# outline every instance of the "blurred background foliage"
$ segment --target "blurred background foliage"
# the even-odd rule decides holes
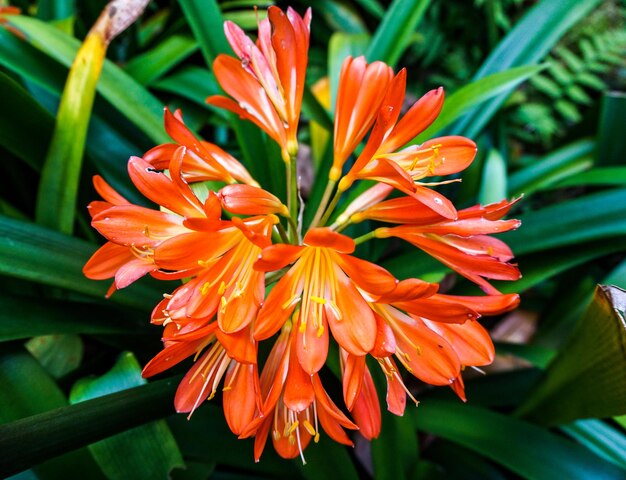
[[[93,104],[73,116],[57,115],[61,98],[84,101],[89,85],[63,91],[67,75],[79,47],[107,2],[99,0],[12,1],[23,15],[0,15],[0,159],[0,343],[0,475],[22,479],[119,478],[231,479],[257,477],[440,479],[445,478],[616,478],[626,478],[626,294],[626,147],[626,52],[625,8],[619,0],[476,0],[467,2],[436,0],[319,0],[314,3],[308,83],[311,89],[305,95],[302,143],[311,147],[301,173],[309,204],[318,202],[326,179],[316,182],[315,171],[328,169],[329,106],[332,101],[317,82],[325,78],[335,87],[342,59],[349,53],[407,68],[412,99],[442,84],[448,97],[441,119],[416,141],[441,132],[470,136],[479,144],[479,155],[460,183],[442,186],[459,207],[525,195],[512,215],[523,219],[522,229],[502,236],[515,251],[524,278],[501,289],[522,294],[521,308],[501,318],[484,319],[496,342],[498,357],[485,375],[467,371],[468,404],[455,400],[450,392],[410,382],[421,404],[401,418],[384,415],[381,437],[370,443],[355,434],[355,449],[347,449],[324,438],[306,451],[307,465],[280,460],[268,447],[260,464],[252,463],[252,441],[239,441],[227,430],[217,399],[201,407],[190,420],[173,413],[172,399],[179,375],[145,383],[140,366],[160,350],[159,329],[148,325],[149,311],[168,287],[146,279],[105,301],[106,282],[87,281],[80,270],[101,240],[90,228],[85,205],[96,197],[90,178],[98,172],[132,202],[146,204],[126,176],[126,159],[167,140],[161,121],[163,104],[183,110],[187,124],[241,159],[263,186],[284,195],[280,153],[259,130],[205,104],[203,99],[220,91],[209,66],[217,53],[230,51],[220,27],[227,18],[252,31],[271,2],[260,0],[187,0],[150,2],[144,14],[109,46]],[[373,241],[359,248],[361,257],[379,260],[398,277],[421,276],[459,294],[473,290],[440,265],[416,253]],[[46,212],[48,205],[58,205],[69,224]],[[302,13],[310,2],[294,0],[291,5]],[[71,167],[69,172],[54,167],[55,157]],[[340,388],[329,371],[327,384]],[[88,127],[84,143],[78,133]]]

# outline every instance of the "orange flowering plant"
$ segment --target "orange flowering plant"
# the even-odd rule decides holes
[[[148,274],[157,279],[183,281],[174,291],[167,292],[152,312],[151,323],[163,327],[163,350],[144,367],[143,376],[150,377],[185,361],[190,367],[178,388],[174,401],[177,411],[191,413],[221,389],[224,413],[231,431],[241,438],[254,437],[254,457],[259,460],[270,432],[275,450],[284,458],[300,457],[312,438],[316,443],[322,430],[336,442],[352,446],[351,429],[368,439],[376,438],[381,428],[381,406],[369,366],[378,363],[387,381],[386,406],[393,414],[404,415],[407,397],[418,403],[406,379],[412,376],[427,384],[449,386],[464,401],[463,368],[487,365],[494,359],[494,345],[478,318],[510,311],[520,302],[517,294],[501,294],[491,280],[516,280],[521,276],[507,245],[491,235],[518,228],[519,220],[502,220],[516,201],[508,201],[459,209],[435,187],[453,181],[441,178],[457,174],[470,165],[477,151],[473,140],[458,136],[445,136],[406,146],[436,119],[445,101],[442,88],[428,92],[403,113],[407,71],[396,72],[382,61],[368,62],[362,57],[345,59],[340,74],[334,115],[333,156],[321,201],[303,198],[298,177],[300,118],[307,67],[311,14],[269,7],[267,18],[259,21],[256,42],[234,23],[226,22],[223,29],[236,56],[218,55],[212,69],[226,96],[211,96],[206,101],[254,123],[278,144],[285,169],[286,194],[284,199],[264,189],[238,160],[216,145],[199,139],[184,122],[182,112],[165,109],[165,129],[172,140],[128,161],[128,174],[143,196],[160,206],[158,210],[132,204],[97,175],[93,184],[103,199],[89,204],[93,227],[108,240],[85,265],[84,274],[91,279],[115,278],[108,295]],[[356,248],[365,242],[394,237],[408,242],[481,288],[484,296],[448,295],[440,285],[417,278],[398,279],[383,267],[360,257]],[[343,398],[331,398],[319,375],[331,356],[338,356]],[[373,228],[355,238],[351,234],[361,222]],[[258,355],[270,343],[269,356]]]

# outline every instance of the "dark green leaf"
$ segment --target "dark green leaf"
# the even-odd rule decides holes
[[[606,92],[602,102],[602,106],[598,136],[598,143],[597,160],[599,165],[620,165],[624,163],[624,153],[626,150],[626,137],[623,133],[624,118],[626,118],[626,95],[622,92]]]
[[[536,387],[518,410],[517,414],[533,421],[548,425],[561,424],[582,418],[595,417],[606,417],[623,414],[626,410],[626,383],[615,380],[626,377],[626,324],[625,320],[626,300],[626,292],[616,287],[599,286],[592,302],[568,340],[547,370],[541,383]]]
[[[579,443],[583,444],[591,451],[626,470],[626,436],[621,432],[610,426],[606,423],[600,420],[592,419],[594,420],[581,420],[577,421],[572,424],[562,426],[561,429]]]
[[[107,60],[104,65],[97,90],[114,106],[149,137],[157,143],[165,143],[169,141],[169,137],[165,134],[162,119],[162,103],[143,87],[113,63]],[[79,42],[57,30],[53,27],[30,17],[20,16],[12,16],[10,22],[19,29],[25,32],[35,46],[60,63],[69,67],[74,59],[79,46]]]
[[[369,62],[380,60],[394,67],[408,46],[411,38],[431,1],[429,0],[394,0],[388,9],[378,28],[374,34],[366,56]]]
[[[617,167],[602,167],[593,169],[567,177],[555,185],[557,188],[577,186],[622,186],[626,185],[626,167],[615,166]]]
[[[86,445],[142,424],[165,417],[173,412],[173,394],[180,379],[167,379],[76,404],[58,408],[5,424],[0,426],[0,444],[3,454],[0,458],[0,475],[8,476],[67,451]]]
[[[135,57],[125,65],[125,71],[138,82],[143,85],[151,84],[155,80],[159,78],[196,51],[199,47],[197,43],[192,39],[188,37],[180,35],[174,35],[169,37],[149,51]]]
[[[52,335],[40,336],[33,338],[24,345],[28,351],[33,355],[52,377],[59,379],[78,368],[82,361],[84,349],[83,343],[79,336],[70,334],[71,335]]]
[[[497,72],[483,78],[478,79],[462,87],[450,95],[445,101],[442,111],[435,121],[411,143],[419,143],[431,137],[451,124],[470,109],[491,99],[503,92],[514,88],[546,67],[533,65],[513,68],[501,72]]]
[[[584,196],[565,202],[549,206],[540,210],[531,212],[521,216],[522,226],[519,230],[501,235],[501,239],[507,242],[514,252],[518,255],[604,238],[608,238],[626,234],[626,189],[616,189]]]
[[[422,401],[414,417],[418,429],[460,444],[504,466],[524,478],[552,480],[556,478],[579,479],[599,478],[608,479],[622,479],[624,472],[578,445],[535,425],[481,408],[452,402],[437,401],[433,400]]]
[[[577,171],[591,167],[592,163],[591,158],[596,144],[593,140],[584,139],[572,143],[554,151],[542,158],[533,162],[528,166],[516,172],[509,177],[509,192],[511,196],[528,195],[541,188],[549,186]]]
[[[165,420],[160,420],[137,427],[90,445],[89,448],[98,464],[109,479],[139,479],[166,478],[172,469],[184,466],[180,452]],[[146,380],[142,378],[140,366],[132,353],[123,353],[110,371],[98,378],[85,378],[75,384],[70,395],[70,401],[74,404],[88,400],[146,384]]]
[[[556,2],[552,0],[542,0],[535,5],[514,27],[490,54],[475,75],[474,80],[481,78],[496,72],[518,66],[538,64],[563,35],[575,24],[582,19],[599,4],[601,0],[564,0]],[[504,102],[512,89],[491,100],[489,104],[478,107],[469,112],[454,128],[455,133],[464,135],[471,138],[476,136],[493,116],[498,109]]]
[[[107,305],[98,305],[46,300],[38,297],[34,302],[32,298],[9,296],[5,294],[0,294],[0,303],[2,307],[0,311],[0,341],[6,341],[42,335],[79,333],[92,334],[137,334],[145,330],[126,313],[118,311]]]
[[[17,83],[2,72],[0,72],[0,94],[3,100],[3,110],[11,114],[0,115],[0,144],[15,155],[29,164],[33,169],[38,170],[43,162],[54,124],[53,117],[43,108]],[[33,141],[34,137],[38,141]]]
[[[181,0],[180,3],[182,9],[194,35],[199,44],[207,65],[211,66],[218,54],[223,53],[229,53],[231,50],[226,39],[223,28],[223,18],[216,0]]]
[[[0,216],[0,273],[11,276],[49,285],[65,288],[77,292],[103,298],[109,282],[97,282],[86,279],[82,273],[83,266],[95,250],[95,246],[84,241],[26,222]],[[112,300],[141,309],[150,308],[160,297],[157,291],[139,284],[131,293],[119,292],[113,295]]]
[[[0,355],[0,418],[0,430],[7,428],[19,419],[67,405],[67,401],[63,393],[43,367],[22,346],[12,345],[4,345]],[[0,477],[32,467],[40,480],[79,478],[87,471],[94,480],[104,478],[88,452],[84,450],[67,453],[70,449],[60,449],[57,454],[65,454],[55,459],[44,461],[51,457],[43,458],[34,457],[28,465],[5,467],[12,462],[13,458],[4,454],[0,458]],[[27,443],[22,445],[22,449],[27,450],[32,447]],[[0,442],[4,441],[4,435],[0,433]]]

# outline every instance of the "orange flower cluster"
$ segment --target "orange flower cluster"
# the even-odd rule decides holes
[[[165,111],[165,128],[172,140],[128,161],[128,175],[141,193],[161,207],[159,211],[131,204],[99,177],[94,178],[94,186],[104,200],[90,203],[93,226],[109,241],[85,264],[84,273],[91,279],[115,278],[109,294],[148,274],[158,279],[186,279],[153,309],[152,323],[163,326],[164,349],[145,366],[144,377],[155,375],[193,356],[194,362],[178,388],[174,403],[179,412],[192,412],[205,400],[213,397],[222,383],[224,412],[231,430],[241,438],[255,437],[254,457],[259,460],[269,433],[277,453],[288,459],[301,454],[311,439],[318,440],[321,428],[338,443],[353,444],[345,429],[356,429],[369,440],[377,436],[381,427],[380,403],[366,359],[371,354],[387,379],[386,401],[389,411],[402,416],[409,392],[398,364],[424,383],[450,386],[464,400],[462,368],[492,363],[495,352],[488,333],[476,320],[482,315],[496,315],[514,308],[520,299],[514,294],[503,295],[488,281],[520,278],[509,247],[489,235],[518,228],[518,220],[501,220],[514,203],[505,201],[461,210],[421,180],[460,172],[472,162],[477,148],[471,140],[455,136],[436,138],[418,146],[403,147],[434,121],[443,106],[443,89],[428,92],[400,118],[407,78],[404,69],[395,75],[388,65],[359,58],[345,60],[340,76],[334,124],[334,160],[328,175],[328,188],[311,225],[298,225],[298,195],[290,195],[286,204],[259,186],[240,162],[215,145],[198,139],[184,124],[180,112]],[[260,21],[257,42],[250,40],[239,27],[227,21],[224,32],[239,59],[220,55],[212,66],[222,87],[231,97],[210,97],[209,103],[226,108],[257,124],[280,146],[287,168],[293,168],[298,147],[297,133],[304,86],[311,15],[270,7],[267,19]],[[429,254],[480,287],[487,295],[474,297],[439,294],[439,285],[412,278],[400,281],[382,267],[354,255],[356,245],[371,238],[398,237]],[[337,406],[323,387],[319,373],[327,362],[331,338],[338,346],[345,409]],[[342,194],[360,179],[377,183],[343,207],[341,214],[332,216]],[[365,219],[389,224],[354,240],[340,231]],[[258,364],[258,343],[273,340],[273,348],[263,365]],[[225,185],[217,192],[195,187],[208,180]],[[348,168],[347,161],[366,138],[364,147]],[[288,190],[298,189],[288,174]],[[402,196],[384,200],[395,189]]]

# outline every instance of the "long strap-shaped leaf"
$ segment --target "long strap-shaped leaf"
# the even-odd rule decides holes
[[[496,47],[474,76],[474,81],[489,75],[512,67],[536,64],[541,61],[563,35],[574,25],[588,14],[593,8],[599,4],[600,0],[543,0],[536,4]],[[507,92],[501,94],[486,105],[482,105],[474,109],[455,125],[454,133],[464,135],[471,138],[476,136],[493,116],[514,88],[510,88]]]
[[[388,9],[379,27],[376,31],[366,55],[368,61],[380,60],[394,67],[408,46],[411,38],[424,14],[431,0],[395,0]]]
[[[62,453],[94,442],[131,428],[166,416],[174,412],[172,398],[179,379],[170,378],[138,387],[35,415],[0,426],[0,448],[3,453],[0,457],[0,476],[4,477],[9,476]]]
[[[420,404],[414,416],[416,425],[419,430],[434,434],[460,444],[508,468],[522,477],[537,480],[552,480],[557,479],[580,480],[593,478],[612,479],[623,479],[625,472],[614,465],[598,457],[583,447],[535,425],[478,407],[463,405],[458,402],[426,400]]]
[[[55,127],[42,172],[36,207],[36,218],[38,223],[71,235],[73,230],[78,188],[86,137],[97,85],[103,67],[108,43],[141,14],[149,0],[135,0],[124,5],[118,0],[114,0],[108,4],[90,31],[79,49],[70,69],[58,110]]]
[[[13,219],[0,215],[0,274],[63,288],[88,295],[103,298],[107,288],[106,283],[87,280],[82,273],[82,268],[97,246],[84,241],[31,223]],[[137,285],[130,294],[123,291],[114,294],[111,299],[129,306],[144,310],[154,303],[160,296],[159,292],[143,285]]]
[[[163,108],[162,103],[140,84],[109,60],[105,60],[100,80],[97,86],[97,91],[149,137],[157,143],[166,143],[170,141],[164,130],[162,116]],[[31,17],[21,16],[7,18],[12,25],[25,33],[32,44],[58,62],[69,67],[72,63],[80,45],[77,40],[65,34],[54,27]]]
[[[616,287],[598,286],[591,304],[565,345],[549,367],[542,381],[522,405],[517,413],[536,422],[549,425],[563,424],[581,418],[597,417],[602,418],[623,414],[626,410],[626,317],[626,292]]]

